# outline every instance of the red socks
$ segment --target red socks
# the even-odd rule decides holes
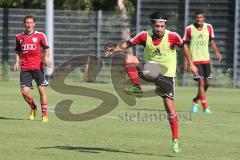
[[[201,96],[203,97],[200,97],[203,108],[203,109],[207,109],[208,107],[207,101],[206,100],[206,96]]]
[[[34,102],[32,97],[31,99],[27,99],[26,101],[33,110],[37,109],[37,107]],[[47,104],[43,104],[41,105],[42,111],[42,115],[45,116],[47,115]]]
[[[178,117],[177,112],[173,114],[170,114],[168,115],[169,121],[171,127],[172,133],[172,139],[178,139]]]
[[[138,70],[135,64],[126,64],[125,67],[126,71],[128,75],[131,80],[132,84],[137,86],[140,87],[140,84],[138,76]]]
[[[41,104],[42,112],[42,116],[46,116],[47,114],[47,104]]]
[[[37,107],[34,102],[33,99],[34,98],[27,98],[26,101],[33,110],[35,110]]]
[[[202,105],[203,109],[207,109],[208,107],[207,101],[206,100],[206,96],[200,96],[202,97],[197,97],[193,99],[193,102],[197,104],[199,103],[199,100],[201,100]]]

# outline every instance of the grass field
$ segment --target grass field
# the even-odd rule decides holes
[[[200,160],[204,159],[209,160],[240,160],[240,154],[239,150],[240,142],[240,100],[240,90],[216,88],[210,88],[208,94],[208,102],[215,114],[209,116],[204,115],[200,112],[194,114],[190,113],[191,98],[195,95],[196,88],[184,88],[178,87],[176,91],[177,95],[176,100],[177,109],[184,118],[180,119],[180,138],[182,146],[182,151],[178,154],[173,154],[170,145],[171,134],[169,125],[167,120],[155,121],[146,121],[143,119],[124,119],[122,115],[137,114],[145,115],[163,113],[163,105],[160,97],[144,98],[137,101],[137,105],[133,107],[127,105],[120,99],[117,107],[109,113],[96,119],[82,122],[73,122],[63,121],[57,118],[54,112],[55,105],[60,101],[66,98],[74,99],[74,103],[70,110],[74,113],[85,112],[101,103],[101,101],[86,97],[60,94],[48,87],[49,107],[49,122],[46,124],[42,124],[40,115],[33,121],[28,120],[28,116],[29,108],[23,100],[20,94],[17,81],[4,82],[0,81],[0,124],[1,128],[0,135],[0,160],[80,160],[78,159],[87,160],[158,160],[170,159],[183,160]],[[89,84],[85,83],[82,85],[107,91],[116,95],[111,84]],[[39,98],[36,89],[32,91],[35,97],[35,101]]]

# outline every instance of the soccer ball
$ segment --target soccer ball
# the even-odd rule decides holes
[[[144,76],[148,79],[152,80],[157,78],[157,76],[158,78],[161,72],[161,68],[159,63],[154,61],[150,61],[146,62],[143,66],[143,68],[142,72]]]

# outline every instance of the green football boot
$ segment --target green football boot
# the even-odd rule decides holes
[[[124,89],[125,93],[130,96],[134,96],[138,98],[144,97],[143,96],[143,92],[140,87],[139,87],[135,85],[131,86],[130,88]]]

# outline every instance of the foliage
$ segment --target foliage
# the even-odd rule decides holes
[[[28,8],[37,9],[41,9],[45,8],[45,1],[41,0],[43,1],[35,0],[30,1],[26,0],[0,0],[0,7],[3,8]]]
[[[113,11],[118,9],[117,4],[117,0],[55,0],[54,3],[54,7],[55,9],[64,10],[96,10]],[[25,8],[40,9],[44,9],[45,7],[45,0],[34,0],[30,1],[26,0],[0,0],[0,7],[3,8]],[[126,4],[127,10],[130,12],[135,12],[136,0],[126,0]]]

